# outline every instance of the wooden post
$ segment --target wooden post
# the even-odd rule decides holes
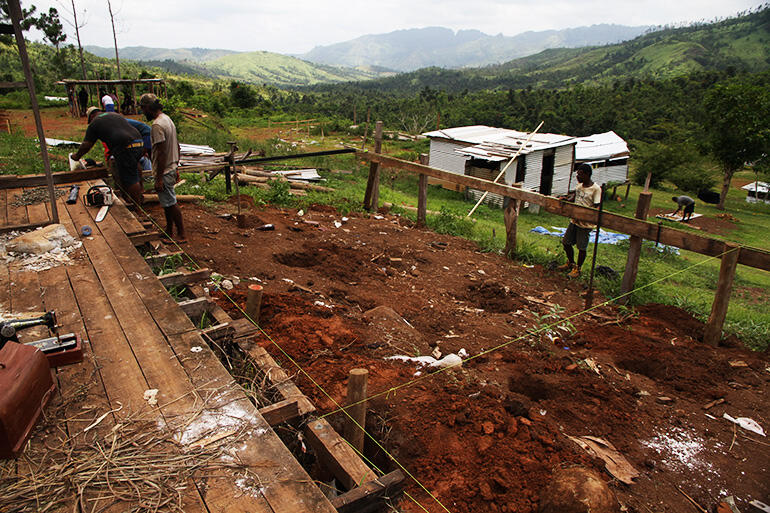
[[[733,283],[740,251],[740,246],[730,243],[725,243],[725,252],[722,256],[717,287],[711,313],[705,327],[704,334],[704,342],[712,346],[716,347],[721,339],[722,335],[722,329],[727,312]]]
[[[136,86],[136,82],[132,80],[131,84],[132,92],[132,99],[131,103],[132,113],[136,114],[137,113],[138,113],[137,107]]]
[[[369,124],[370,118],[370,108],[367,108],[367,115],[366,119],[365,130],[361,147],[361,150],[364,150],[366,144],[368,133]]]
[[[428,177],[424,174],[419,174],[418,191],[417,222],[417,227],[426,227],[427,201],[427,193]],[[426,154],[420,154],[419,159],[420,164],[428,166],[429,161],[429,156]]]
[[[638,265],[641,252],[642,242],[642,238],[635,236],[631,236],[629,249],[624,273],[621,286],[621,293],[622,297],[617,302],[624,305],[629,302],[631,295],[623,295],[633,290],[638,271]],[[647,218],[651,201],[652,193],[648,192],[642,192],[640,194],[635,215],[636,219],[646,220]]]
[[[48,152],[37,99],[36,95],[35,86],[30,67],[26,46],[21,26],[22,16],[22,11],[18,0],[9,0],[8,5],[10,12],[19,54],[22,64],[31,105],[33,112],[46,178],[46,182],[49,195],[51,212],[51,218],[53,223],[58,223],[59,219]]]
[[[521,201],[511,198],[504,198],[508,201],[504,211],[504,220],[506,231],[506,242],[504,250],[504,255],[511,260],[517,249],[517,224]],[[514,186],[519,187],[522,185],[520,184],[514,184]]]
[[[255,323],[259,323],[259,319],[263,289],[260,285],[253,284],[248,286],[247,301],[245,310],[246,316]]]
[[[371,211],[376,211],[378,206],[378,193],[380,164],[375,162],[370,163],[370,168],[364,201],[364,209]],[[374,152],[381,154],[383,122],[381,121],[376,121]]]
[[[354,422],[346,418],[344,429],[344,438],[357,450],[359,454],[363,454],[364,444],[364,430],[366,423],[366,406],[368,370],[359,368],[350,370],[347,391],[347,401],[348,405],[355,404],[347,409],[348,414],[356,421]]]

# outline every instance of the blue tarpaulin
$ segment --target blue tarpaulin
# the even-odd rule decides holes
[[[601,244],[616,244],[621,241],[630,239],[630,235],[601,230],[599,236],[598,242]],[[532,231],[530,232],[562,238],[567,228],[551,226],[551,231],[541,226],[537,226],[529,231]],[[656,249],[663,253],[673,253],[678,255],[679,251],[677,248],[660,244]],[[595,229],[590,232],[589,241],[593,243],[596,236],[596,231]]]

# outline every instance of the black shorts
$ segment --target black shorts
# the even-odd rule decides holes
[[[563,245],[568,246],[577,245],[578,250],[586,252],[589,241],[589,235],[592,229],[579,227],[572,223],[569,224],[562,240]]]
[[[138,147],[132,147],[121,149],[112,153],[115,160],[115,167],[119,178],[124,186],[130,186],[140,182],[141,178],[139,167],[139,161],[143,155],[143,148],[140,140]]]
[[[685,215],[694,213],[695,205],[695,203],[693,203],[683,208],[685,209],[683,211],[683,216]]]

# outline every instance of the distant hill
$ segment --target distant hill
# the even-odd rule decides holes
[[[204,63],[203,67],[222,77],[231,77],[254,83],[265,83],[282,86],[296,86],[311,85],[321,83],[368,80],[383,76],[380,72],[369,70],[335,67],[315,64],[293,57],[275,53],[261,51],[257,51],[224,56],[214,60]]]
[[[231,50],[195,48],[183,48],[175,49],[144,47],[143,46],[133,46],[127,47],[119,48],[119,54],[121,58],[130,60],[147,61],[173,61],[182,62],[186,61],[195,62],[205,62],[217,59],[224,56],[239,53]],[[109,58],[114,58],[115,53],[113,47],[105,47],[86,45],[83,49],[89,52],[100,57]]]
[[[461,30],[455,33],[452,29],[437,27],[401,30],[383,34],[367,35],[348,41],[326,46],[318,46],[309,52],[298,57],[316,63],[352,67],[371,65],[402,71],[410,71],[431,66],[452,68],[473,67],[502,63],[518,57],[534,54],[549,48],[570,48],[608,44],[632,39],[644,33],[650,27],[601,24],[588,27],[532,32],[526,32],[510,37],[500,35],[492,36],[477,30]]]
[[[275,53],[261,51],[251,52],[238,52],[227,50],[214,50],[197,48],[168,49],[144,47],[125,47],[118,50],[122,60],[133,60],[177,74],[200,75],[211,78],[224,78],[256,83],[266,83],[278,86],[307,86],[322,83],[368,80],[394,74],[380,69],[363,67],[357,69],[315,64],[293,57]],[[114,58],[114,49],[95,46],[87,46],[83,49],[100,57]]]
[[[414,92],[426,88],[456,92],[487,89],[519,89],[529,87],[558,88],[576,84],[611,83],[618,80],[674,77],[693,72],[726,71],[761,71],[770,69],[770,8],[766,7],[758,11],[714,23],[664,29],[642,35],[630,41],[612,45],[578,48],[548,49],[537,54],[492,66],[458,70],[428,68],[383,79],[355,84],[356,88],[381,92]]]

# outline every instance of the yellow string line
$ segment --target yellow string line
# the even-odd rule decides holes
[[[344,411],[345,415],[394,462],[399,466],[404,473],[408,476],[448,513],[452,512],[436,497],[402,464],[345,410],[343,410],[339,403],[311,376],[277,343],[258,325],[218,283],[214,282],[216,287],[243,315],[251,323],[276,347],[280,350],[293,365],[313,383],[338,409]],[[127,196],[158,229],[162,233],[183,253],[198,270],[202,268],[157,222],[142,206],[135,203],[122,187],[118,185]],[[404,494],[424,511],[429,512],[426,508],[405,491]],[[362,456],[364,455],[354,447],[346,440],[349,446]],[[381,470],[375,467],[376,470],[383,474]]]
[[[324,388],[311,376],[244,311],[220,286],[219,283],[214,282],[217,289],[267,338],[269,342],[276,346],[297,369],[304,375],[338,408],[317,418],[323,419],[333,414],[342,412],[416,483],[447,512],[451,513],[439,500],[347,412],[348,408],[397,391],[456,367],[461,364],[449,367],[442,368],[391,388],[344,407],[340,406],[338,402],[328,394]],[[692,265],[601,303],[533,331],[529,331],[521,336],[465,359],[464,363],[499,350],[527,337],[555,327],[594,310],[612,303],[631,294],[688,271],[707,262],[720,258],[726,254],[739,249],[733,248],[718,255],[709,257]],[[136,205],[151,221],[190,261],[193,265],[200,269],[200,265],[170,236],[160,226],[141,205]],[[423,509],[427,511],[421,504],[417,503]]]

